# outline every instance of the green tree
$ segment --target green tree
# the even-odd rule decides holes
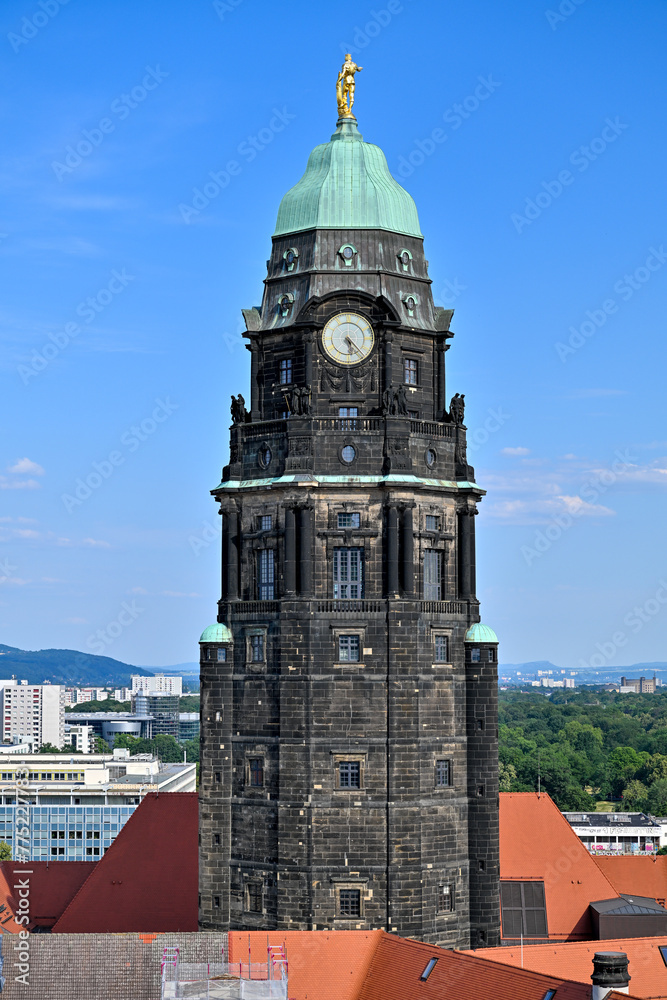
[[[105,740],[100,737],[94,737],[94,753],[102,753],[106,754],[110,753],[110,749],[109,745]]]
[[[643,811],[646,806],[648,795],[648,789],[640,780],[632,779],[625,787],[623,794],[623,803],[625,809],[632,810]]]
[[[169,734],[157,734],[154,738],[152,742],[154,746],[154,752],[162,762],[182,762],[183,758],[183,751],[181,746],[175,738]]]
[[[60,753],[60,749],[49,742],[47,742],[40,746],[37,752],[40,754],[56,754]]]
[[[646,810],[655,816],[667,816],[667,779],[661,778],[651,784],[649,788],[646,803]]]
[[[499,763],[499,790],[505,792],[509,792],[513,790],[517,780],[516,768],[511,764],[504,764],[501,760]]]
[[[5,860],[12,860],[12,849],[10,845],[4,840],[0,840],[0,861]]]
[[[195,739],[186,741],[182,746],[186,753],[188,762],[199,762],[199,755],[200,745],[199,740]]]

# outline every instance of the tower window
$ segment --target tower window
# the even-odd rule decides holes
[[[249,783],[251,787],[264,787],[264,757],[253,757],[248,760],[248,767]]]
[[[441,583],[442,565],[442,553],[438,550],[425,550],[424,557],[424,598],[427,600],[440,600],[442,589]]]
[[[227,650],[224,648],[218,648],[216,652],[217,652],[217,662],[226,662],[227,658]]]
[[[261,883],[251,882],[246,885],[246,909],[250,912],[262,913],[263,905],[263,886]]]
[[[359,635],[340,635],[338,639],[339,648],[338,649],[338,658],[340,662],[358,662],[360,658],[360,639]]]
[[[345,445],[341,450],[341,457],[346,464],[351,464],[354,460],[356,456],[356,452],[355,448],[351,445]]]
[[[343,789],[356,789],[361,788],[361,762],[358,760],[345,760],[338,762],[338,788]]]
[[[361,917],[361,889],[342,888],[338,890],[338,915],[341,917]]]
[[[488,649],[487,652],[487,658],[489,662],[493,662],[495,659],[495,651],[492,649]]]
[[[339,529],[344,528],[360,528],[360,513],[356,512],[342,512],[337,514],[337,525]]]
[[[435,781],[436,787],[450,787],[452,783],[452,768],[450,760],[442,759],[438,759],[435,763]]]
[[[262,531],[268,531],[272,529],[272,522],[273,520],[272,515],[262,515],[259,519],[259,529]]]
[[[220,897],[218,896],[214,896],[214,908],[220,908]]]
[[[438,531],[440,527],[440,517],[433,515],[426,515],[426,531]]]
[[[418,383],[418,361],[414,359],[406,358],[404,360],[404,381],[406,384],[416,386]]]
[[[291,358],[285,358],[280,360],[280,384],[286,385],[292,383],[293,366],[293,362]]]
[[[473,648],[471,651],[471,662],[481,662],[481,650],[478,648]]]
[[[444,635],[436,634],[434,638],[435,654],[435,662],[440,663],[449,663],[448,636]]]
[[[338,413],[340,420],[340,430],[356,430],[359,422],[354,418],[358,417],[358,407],[339,407]]]
[[[438,886],[438,913],[449,913],[454,911],[454,887],[448,884],[444,884]]]
[[[354,599],[363,597],[363,548],[334,548],[333,559],[333,576],[334,598],[347,599]]]
[[[258,596],[260,600],[274,600],[274,580],[275,562],[273,549],[261,549],[258,554]]]
[[[220,834],[214,834],[214,845],[219,846],[221,842]]]
[[[258,635],[251,635],[250,640],[251,662],[264,662],[265,658],[265,637],[262,633]]]

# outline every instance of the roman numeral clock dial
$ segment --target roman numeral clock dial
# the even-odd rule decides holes
[[[374,343],[374,333],[371,325],[366,318],[357,313],[339,313],[326,323],[322,333],[322,345],[326,355],[338,365],[347,366],[355,365],[366,359],[372,351]]]

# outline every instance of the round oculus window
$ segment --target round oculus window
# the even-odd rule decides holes
[[[345,445],[341,450],[341,457],[343,461],[347,464],[351,464],[355,460],[356,456],[356,449],[351,445]]]
[[[436,454],[434,450],[429,448],[425,453],[425,460],[428,467],[431,468],[434,466],[437,458]]]
[[[261,445],[258,454],[258,461],[260,466],[265,469],[270,465],[272,454],[270,447],[267,445]]]
[[[348,260],[351,260],[354,255],[354,251],[351,246],[346,246],[343,250],[343,257]]]

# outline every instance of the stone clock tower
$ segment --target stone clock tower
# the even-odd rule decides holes
[[[480,623],[475,588],[475,513],[482,493],[467,462],[463,396],[446,401],[445,362],[452,312],[434,305],[415,203],[391,176],[382,150],[364,141],[350,113],[341,115],[331,140],[313,149],[303,176],[281,201],[261,306],[244,310],[251,363],[249,400],[233,398],[229,462],[214,493],[222,519],[222,593],[216,623],[201,636],[200,928],[273,929],[378,928],[450,947],[499,945],[499,878],[497,741],[497,637]]]

